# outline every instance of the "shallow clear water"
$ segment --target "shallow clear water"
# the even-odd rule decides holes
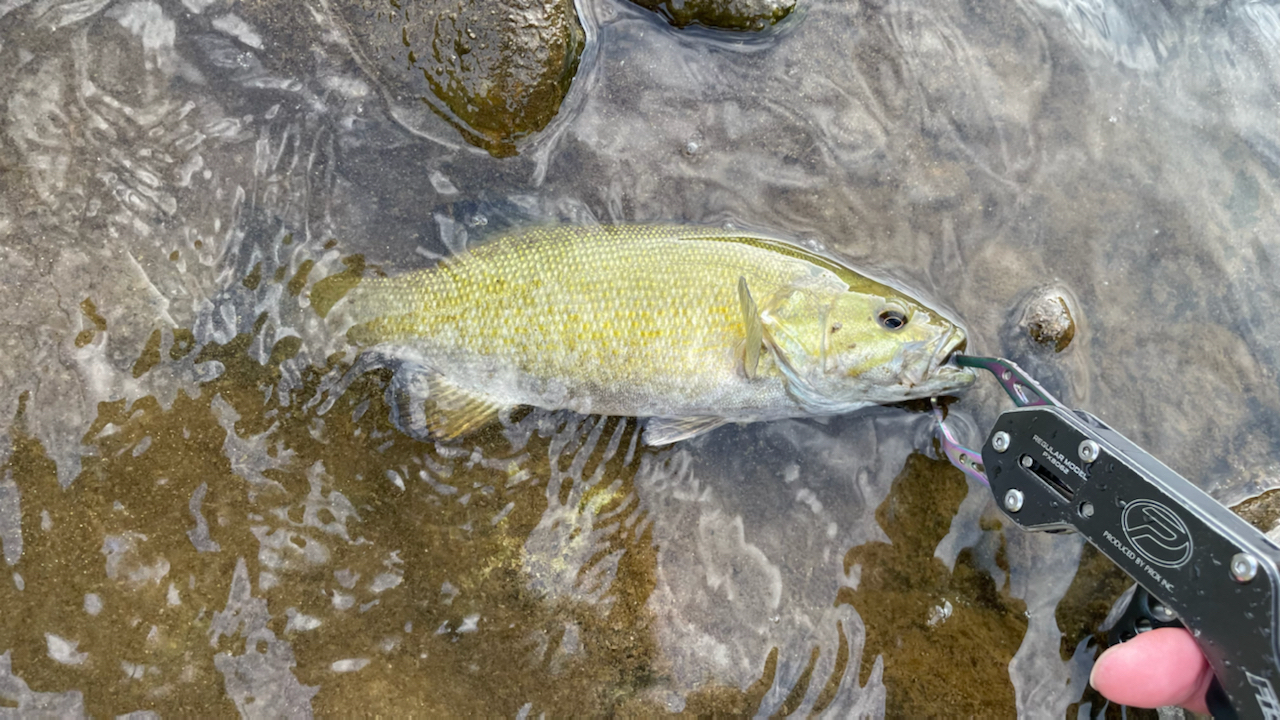
[[[508,159],[477,151],[424,104],[405,102],[359,65],[329,3],[0,1],[0,431],[0,537],[8,579],[0,585],[0,706],[109,715],[134,711],[292,713],[695,711],[1059,715],[1100,702],[1085,690],[1095,626],[1125,582],[1077,540],[1006,531],[986,496],[933,456],[929,415],[889,408],[823,423],[791,421],[723,430],[670,449],[637,446],[635,421],[532,412],[452,446],[415,443],[388,423],[385,370],[340,383],[355,358],[312,307],[370,265],[391,271],[415,268],[508,226],[541,221],[730,223],[824,245],[949,304],[971,329],[971,351],[1012,355],[1069,403],[1092,410],[1223,501],[1232,503],[1280,485],[1280,224],[1275,201],[1280,182],[1280,11],[1270,3],[808,3],[760,37],[673,29],[650,13],[620,2],[588,0],[579,7],[589,44],[559,115]],[[1016,327],[1025,302],[1049,286],[1074,298],[1078,333],[1062,354],[1029,344]],[[1005,402],[988,383],[952,408],[973,442]]]

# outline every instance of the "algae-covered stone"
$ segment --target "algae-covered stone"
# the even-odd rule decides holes
[[[1020,323],[1032,339],[1041,345],[1052,346],[1056,353],[1066,349],[1076,335],[1076,325],[1071,308],[1074,303],[1065,292],[1054,288],[1044,288],[1033,294],[1026,302]]]
[[[417,97],[460,130],[467,140],[497,156],[515,155],[517,141],[544,128],[556,114],[574,76],[585,37],[571,0],[345,0],[335,4],[350,29],[357,49],[377,77],[395,97]]]
[[[682,27],[696,24],[714,28],[752,31],[761,30],[774,24],[786,17],[795,7],[795,0],[634,0],[637,4],[660,13],[674,25]]]

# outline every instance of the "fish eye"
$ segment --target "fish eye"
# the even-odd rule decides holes
[[[878,314],[877,319],[880,325],[886,329],[891,331],[895,331],[905,327],[908,321],[908,316],[901,309],[890,306],[882,309]]]

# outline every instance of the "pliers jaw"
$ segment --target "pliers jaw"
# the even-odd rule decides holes
[[[1043,406],[1055,406],[1062,407],[1062,404],[1016,364],[1011,361],[1001,358],[960,355],[955,355],[954,359],[959,366],[988,370],[995,377],[1002,387],[1018,407]]]
[[[940,442],[943,452],[949,461],[966,475],[984,486],[990,486],[981,460],[981,455],[963,445],[958,441],[945,421],[943,411],[936,398],[932,398],[931,401],[941,435]]]
[[[953,357],[959,366],[986,370],[991,373],[1018,407],[1043,406],[1054,406],[1063,407],[1061,403],[1014,362],[1001,358],[961,355]],[[981,458],[981,454],[966,447],[959,442],[945,422],[943,412],[935,397],[932,401],[941,436],[940,443],[943,451],[949,461],[966,475],[983,485],[990,485]]]

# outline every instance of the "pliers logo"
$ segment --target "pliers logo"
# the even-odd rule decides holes
[[[1123,511],[1122,526],[1124,534],[1133,548],[1146,560],[1154,565],[1167,568],[1178,568],[1189,560],[1193,551],[1192,539],[1184,521],[1170,509],[1157,501],[1144,499],[1129,502]]]
[[[1256,689],[1255,696],[1265,720],[1280,720],[1280,700],[1268,679],[1246,672],[1246,680]]]

